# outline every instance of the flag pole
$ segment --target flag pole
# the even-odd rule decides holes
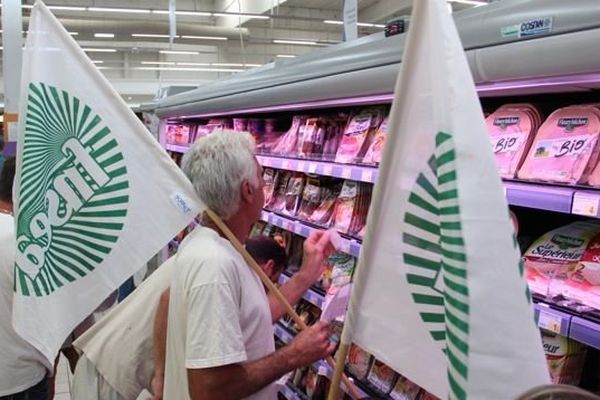
[[[342,377],[346,375],[343,374],[345,362],[347,357],[350,346],[350,344],[341,342],[336,355],[336,362],[330,388],[327,399],[330,400],[336,400],[339,394],[340,384]]]
[[[236,250],[240,253],[246,262],[254,271],[258,275],[262,282],[268,289],[270,293],[274,294],[277,299],[286,311],[300,328],[300,330],[306,330],[307,326],[277,287],[269,278],[237,238],[222,220],[214,211],[207,209],[205,212],[210,219],[232,244]],[[341,379],[345,385],[350,395],[355,399],[360,399],[360,395],[356,387],[345,374],[341,374]],[[336,364],[332,356],[327,356],[326,361],[332,368],[336,369]]]

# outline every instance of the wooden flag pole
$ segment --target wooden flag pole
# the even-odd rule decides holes
[[[292,318],[302,331],[308,327],[296,312],[276,286],[269,278],[256,262],[237,238],[226,225],[218,215],[211,210],[204,211],[207,215],[217,227],[230,241],[234,247],[242,256],[246,262],[257,274],[263,283],[268,289],[270,293],[273,293],[285,310]],[[355,399],[360,399],[360,395],[357,388],[348,378],[345,374],[341,374],[341,379],[345,385],[350,395]],[[326,361],[332,368],[336,368],[335,362],[331,356],[327,356]]]
[[[349,351],[350,345],[345,343],[340,343],[336,356],[336,362],[330,388],[328,395],[327,400],[336,400],[339,394],[340,382],[342,378],[344,369],[345,362]]]

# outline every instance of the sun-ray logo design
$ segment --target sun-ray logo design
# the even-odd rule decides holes
[[[403,234],[404,260],[409,269],[407,279],[412,291],[412,297],[433,340],[445,354],[448,360],[449,399],[466,399],[466,384],[468,380],[469,294],[467,282],[466,254],[463,239],[456,181],[455,154],[451,135],[439,132],[436,136],[436,149],[427,166],[418,176],[413,189],[409,196],[409,206],[404,218]]]
[[[17,251],[14,290],[25,296],[44,296],[84,276],[101,264],[117,242],[127,214],[129,186],[126,166],[117,142],[110,130],[89,106],[67,92],[43,83],[29,84],[26,123],[22,155],[17,223]]]

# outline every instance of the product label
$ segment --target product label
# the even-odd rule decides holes
[[[579,135],[565,138],[550,139],[538,141],[535,145],[535,149],[534,158],[538,159],[543,158],[558,158],[568,156],[576,156],[582,154],[588,154],[592,149],[592,135]]]
[[[524,142],[524,135],[520,133],[512,133],[510,134],[506,134],[490,137],[491,142],[493,151],[496,154],[502,153],[515,152],[519,150],[522,146]]]
[[[519,123],[520,119],[519,117],[499,117],[494,119],[494,125],[497,126],[503,127],[503,128],[510,125],[515,125]]]
[[[529,253],[526,258],[542,258],[547,260],[551,260],[565,262],[575,262],[580,260],[583,254],[585,249],[583,247],[576,250],[565,250],[555,246],[551,243],[546,243],[546,244],[538,246]]]
[[[340,196],[340,198],[353,198],[357,196],[358,187],[355,181],[346,181],[343,186]]]
[[[501,28],[501,34],[503,38],[526,38],[546,34],[552,32],[553,21],[553,17],[547,17],[545,18],[538,18],[522,22],[523,23],[507,26]]]
[[[363,134],[365,132],[370,128],[371,124],[372,114],[360,114],[353,118],[347,129],[346,134],[351,136],[359,134]]]
[[[568,131],[572,131],[574,128],[582,126],[586,126],[588,123],[588,118],[586,117],[576,117],[574,118],[560,118],[558,122],[558,126],[564,128]]]

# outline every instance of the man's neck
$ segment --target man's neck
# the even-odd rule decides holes
[[[0,213],[11,214],[12,214],[13,210],[13,207],[12,202],[4,201],[5,200],[0,200]]]
[[[232,232],[239,241],[244,245],[247,240],[251,225],[242,213],[238,213],[227,220],[224,221],[224,222]]]

